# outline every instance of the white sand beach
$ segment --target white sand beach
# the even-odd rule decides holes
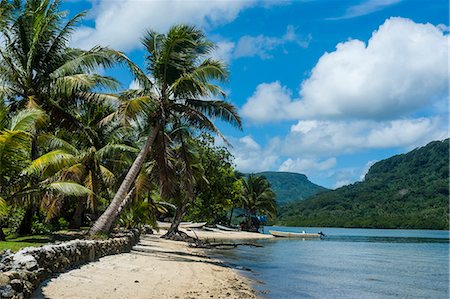
[[[251,288],[249,280],[241,275],[235,270],[225,266],[219,261],[209,258],[206,250],[191,248],[185,243],[165,240],[158,237],[164,232],[160,230],[159,234],[142,236],[141,241],[132,252],[118,255],[108,256],[96,261],[59,275],[51,279],[38,290],[33,298],[78,298],[107,298],[116,299],[131,298],[135,299],[154,298],[258,298]],[[195,233],[200,239],[217,240],[247,240],[261,238],[269,238],[273,236],[243,232],[216,232],[196,231]],[[194,231],[187,231],[189,235],[194,235]]]

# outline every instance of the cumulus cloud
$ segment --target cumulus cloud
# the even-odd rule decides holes
[[[316,119],[393,119],[409,115],[429,105],[447,100],[448,88],[448,35],[444,34],[443,30],[431,24],[419,24],[405,18],[390,18],[374,32],[367,44],[359,40],[351,40],[338,44],[334,52],[324,54],[313,69],[309,78],[302,82],[299,97],[292,97],[292,92],[278,82],[264,83],[258,86],[254,94],[248,99],[241,112],[245,117],[255,122],[268,122],[303,118]]]
[[[282,86],[280,82],[277,81],[272,83],[263,83],[257,86],[256,90],[252,96],[247,101],[241,109],[241,114],[255,122],[281,121],[287,119],[293,119],[297,118],[296,110],[291,108],[298,105],[297,101],[293,103],[291,98],[292,92],[287,88]]]
[[[241,11],[247,8],[258,4],[259,2],[255,0],[241,1],[227,1],[223,0],[203,1],[191,1],[169,0],[164,1],[142,0],[124,0],[120,1],[100,0],[94,1],[93,15],[94,27],[85,26],[78,29],[75,33],[72,40],[73,45],[82,48],[89,48],[98,44],[110,46],[119,50],[127,51],[136,48],[140,46],[140,39],[146,30],[150,28],[154,30],[164,32],[172,25],[182,23],[194,24],[204,28],[208,28],[233,21]]]
[[[347,154],[369,149],[391,148],[393,147],[410,149],[427,143],[433,140],[440,140],[448,137],[447,126],[447,118],[436,116],[428,118],[416,118],[377,122],[373,121],[326,121],[310,120],[300,121],[291,127],[291,131],[285,138],[283,142],[283,153],[287,155],[306,155],[321,156]]]
[[[236,166],[239,171],[246,172],[257,172],[275,169],[277,161],[280,158],[275,149],[276,145],[272,143],[268,145],[264,149],[250,136],[246,136],[237,139],[235,138],[228,138],[231,143],[232,143],[233,147],[228,150],[234,155]]]

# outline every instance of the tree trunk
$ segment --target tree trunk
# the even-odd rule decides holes
[[[5,241],[6,239],[6,237],[3,231],[3,223],[0,223],[0,241]]]
[[[90,235],[93,235],[97,233],[109,233],[111,230],[114,223],[120,215],[118,211],[121,205],[128,193],[131,186],[135,180],[142,167],[160,128],[160,126],[158,125],[153,128],[151,133],[148,138],[144,146],[133,163],[126,176],[119,188],[112,201],[106,210],[96,221],[91,228],[89,232]]]
[[[83,218],[84,210],[84,204],[86,199],[82,197],[80,197],[78,202],[70,225],[70,228],[74,229],[78,229],[81,227]]]
[[[117,211],[117,215],[115,217],[118,219],[123,210],[124,210],[128,207],[132,200],[135,193],[136,187],[133,187],[129,192],[123,201],[120,205]]]
[[[25,211],[25,213],[22,220],[20,225],[18,229],[18,234],[22,236],[25,235],[30,235],[32,231],[32,218],[34,213],[34,208],[32,204],[29,204]]]
[[[172,222],[170,227],[166,234],[163,235],[162,238],[170,239],[178,232],[178,228],[185,213],[185,208],[184,206],[176,209],[175,215]]]

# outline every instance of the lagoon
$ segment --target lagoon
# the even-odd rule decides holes
[[[304,230],[308,232],[324,232],[328,237],[322,240],[282,239],[278,238],[254,241],[265,246],[263,248],[243,247],[230,251],[215,251],[216,256],[235,266],[252,269],[243,273],[256,282],[254,287],[262,298],[449,298],[449,231],[372,229],[318,228],[265,227],[266,234],[270,229],[300,232]]]

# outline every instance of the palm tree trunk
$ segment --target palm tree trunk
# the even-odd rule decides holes
[[[171,225],[166,234],[162,236],[163,238],[170,239],[178,232],[178,228],[185,213],[185,209],[186,210],[184,206],[181,206],[176,209],[175,215],[173,220],[172,221]]]
[[[6,237],[3,231],[3,223],[0,223],[0,241],[5,241],[6,239]]]
[[[78,201],[77,206],[74,213],[70,226],[70,228],[74,229],[78,229],[81,227],[83,218],[84,210],[84,204],[86,200],[86,198],[84,197],[80,197]]]
[[[127,208],[127,207],[131,202],[135,193],[136,187],[133,187],[129,192],[119,207],[118,211],[117,209],[117,215],[114,217],[118,218],[120,218],[119,217],[123,210]]]
[[[17,233],[21,236],[30,235],[32,232],[32,219],[34,214],[34,210],[33,203],[31,203],[25,208],[25,213],[23,217]]]
[[[131,186],[136,178],[141,169],[144,162],[154,142],[160,127],[161,126],[157,125],[151,129],[152,130],[144,146],[133,163],[126,176],[119,188],[112,201],[106,210],[96,221],[91,228],[89,232],[90,236],[97,233],[109,233],[111,230],[114,223],[118,218],[120,216],[119,209],[122,203],[127,195],[129,191]]]

